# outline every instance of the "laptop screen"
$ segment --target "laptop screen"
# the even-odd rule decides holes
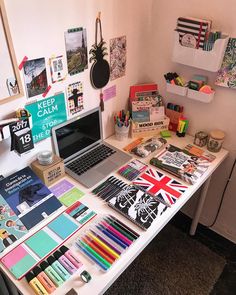
[[[62,124],[62,126],[57,126],[54,131],[54,141],[56,140],[57,147],[60,158],[66,159],[72,156],[78,155],[101,141],[101,132],[100,125],[99,110],[97,109],[92,112],[88,112],[88,114],[83,115],[79,118],[71,120],[66,123]]]

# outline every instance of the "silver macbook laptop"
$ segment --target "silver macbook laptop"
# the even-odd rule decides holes
[[[65,167],[66,172],[80,183],[89,188],[93,186],[107,176],[113,171],[117,169],[131,159],[132,157],[127,154],[104,142],[102,134],[102,125],[100,108],[96,108],[68,121],[56,126],[52,128],[52,136],[55,152],[57,155],[64,159]]]

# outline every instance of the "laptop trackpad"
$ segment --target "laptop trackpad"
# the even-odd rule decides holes
[[[98,167],[95,169],[99,172],[105,175],[107,175],[111,172],[115,170],[118,166],[118,165],[111,161],[108,161],[102,164]]]

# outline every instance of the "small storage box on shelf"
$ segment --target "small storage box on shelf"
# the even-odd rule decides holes
[[[175,85],[168,83],[166,83],[166,88],[167,92],[173,93],[181,96],[186,96],[187,94],[187,92],[188,88],[186,87]]]
[[[202,92],[190,89],[188,89],[187,93],[187,97],[191,99],[197,100],[205,103],[210,103],[214,97],[215,93],[215,90],[214,92],[209,94]]]
[[[174,44],[172,57],[172,61],[189,66],[197,68],[206,70],[212,72],[216,72],[220,69],[229,37],[228,35],[223,35],[221,39],[216,40],[212,50],[210,51],[205,51],[201,49],[197,49],[183,46],[179,43],[179,33],[176,31],[174,31]]]

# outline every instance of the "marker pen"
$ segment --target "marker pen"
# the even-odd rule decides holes
[[[61,253],[62,252],[57,251],[55,252],[54,252],[53,256],[61,263],[70,274],[74,274],[77,270],[77,269],[66,256]]]
[[[70,278],[70,274],[69,273],[60,262],[57,261],[53,256],[49,256],[47,259],[48,262],[52,267],[59,275],[64,281],[65,281]]]
[[[63,279],[59,276],[55,270],[45,261],[43,261],[40,265],[41,268],[48,276],[54,283],[57,287],[64,283]]]
[[[32,272],[30,272],[26,274],[25,277],[28,283],[29,284],[36,294],[41,295],[48,295],[48,292],[46,290],[37,278],[36,278]]]
[[[75,267],[77,267],[78,270],[83,264],[73,253],[72,251],[67,248],[67,247],[63,245],[64,246],[61,246],[59,250],[73,263]]]
[[[47,292],[50,294],[57,289],[56,288],[56,287],[49,277],[42,271],[40,267],[36,266],[37,267],[33,268],[33,272],[34,274],[42,285],[43,285]]]

